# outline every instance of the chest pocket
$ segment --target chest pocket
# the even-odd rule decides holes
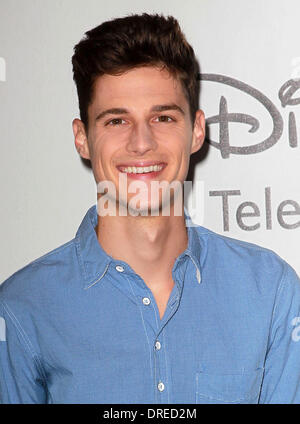
[[[238,404],[257,403],[258,401],[263,377],[264,369],[260,368],[252,371],[247,371],[240,373],[225,374],[200,372],[196,374],[196,403],[201,404]]]

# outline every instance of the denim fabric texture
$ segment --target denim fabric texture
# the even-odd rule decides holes
[[[172,272],[175,283],[162,320],[151,291],[139,275],[125,262],[114,259],[103,250],[96,236],[97,210],[94,204],[87,212],[74,239],[30,263],[9,277],[0,287],[0,403],[104,403],[179,404],[300,403],[300,283],[295,271],[275,253],[255,245],[222,236],[200,226],[188,226],[188,247],[175,261]]]

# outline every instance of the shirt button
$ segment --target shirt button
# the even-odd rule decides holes
[[[165,387],[163,383],[161,382],[159,382],[157,386],[159,391],[163,392],[161,391],[163,391]]]
[[[118,265],[117,264],[116,269],[118,272],[123,272],[124,270],[124,268],[122,266]]]
[[[150,299],[146,297],[144,297],[143,300],[143,304],[145,305],[149,305],[150,303]]]
[[[161,348],[161,343],[158,341],[156,341],[155,345],[155,349],[158,350],[162,349]]]

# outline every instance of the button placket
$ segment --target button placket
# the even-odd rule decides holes
[[[160,392],[164,391],[165,387],[164,383],[160,381],[157,386],[157,387]]]
[[[144,305],[148,305],[152,302],[151,301],[148,297],[143,297],[143,299],[142,300]]]
[[[114,268],[119,272],[124,272],[124,267],[120,265],[118,265]]]
[[[144,294],[140,298],[142,315],[144,324],[148,323],[151,327],[152,334],[154,337],[152,343],[152,347],[154,366],[154,389],[157,393],[156,400],[159,403],[168,403],[170,399],[170,395],[168,386],[169,376],[167,371],[166,354],[163,348],[163,344],[161,340],[159,340],[159,335],[165,326],[169,319],[167,315],[164,320],[159,321],[156,308],[155,307],[155,300],[149,290],[145,290]],[[172,298],[177,298],[177,293],[172,292]],[[167,306],[166,313],[169,308]],[[172,310],[170,311],[173,316]]]
[[[156,350],[160,350],[161,348],[161,343],[157,340],[155,344],[155,348]]]
[[[156,333],[156,337],[154,341],[154,352],[155,367],[157,371],[156,378],[157,376],[156,384],[157,396],[156,398],[158,403],[169,403],[172,398],[172,385],[168,385],[171,380],[172,382],[169,361],[168,346],[165,345],[164,340],[164,330],[175,313],[179,305],[179,300],[183,286],[184,275],[181,270],[177,270],[177,272],[172,274],[175,284],[165,312],[165,316],[160,323],[159,331]]]

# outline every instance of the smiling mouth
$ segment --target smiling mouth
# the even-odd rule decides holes
[[[162,163],[161,163],[159,164],[152,165],[146,166],[118,166],[119,171],[129,174],[147,174],[155,172],[159,172],[167,165]]]

